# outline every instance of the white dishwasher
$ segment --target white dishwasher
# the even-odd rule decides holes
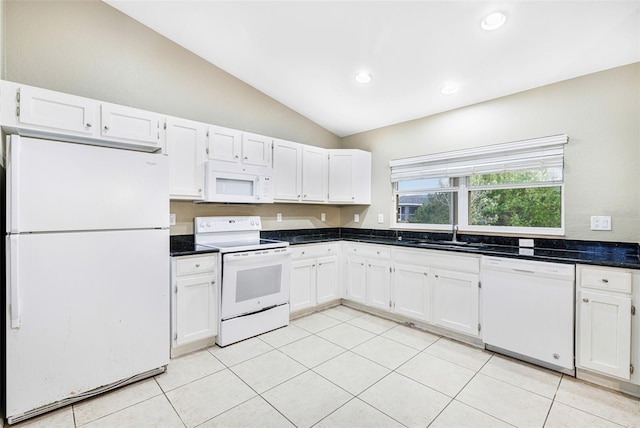
[[[561,372],[571,374],[575,374],[574,349],[575,265],[483,256],[481,273],[482,289],[482,333],[486,349],[512,356]]]

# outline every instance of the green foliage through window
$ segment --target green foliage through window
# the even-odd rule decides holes
[[[473,190],[469,192],[469,224],[480,226],[501,226],[524,227],[561,228],[561,189],[559,185],[553,187],[534,187],[509,189]]]

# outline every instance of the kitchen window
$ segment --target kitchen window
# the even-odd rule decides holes
[[[394,186],[394,227],[407,229],[448,230],[457,224],[462,231],[543,234],[559,235],[564,233],[564,146],[568,141],[566,134],[549,137],[391,161],[391,179]]]

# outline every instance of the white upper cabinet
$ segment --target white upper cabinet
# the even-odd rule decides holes
[[[204,165],[206,153],[206,133],[208,125],[179,118],[169,117],[167,121],[166,138],[166,152],[169,156],[170,166],[170,198],[177,200],[199,200],[203,199],[204,177]]]
[[[83,136],[92,137],[97,135],[100,124],[98,114],[100,105],[98,101],[62,93],[26,86],[21,86],[16,89],[16,96],[17,106],[16,111],[18,124],[56,132],[63,132]]]
[[[298,143],[281,140],[274,140],[273,170],[274,184],[274,200],[279,201],[296,202],[301,200],[302,177],[302,145]]]
[[[272,167],[272,161],[273,139],[269,137],[217,126],[210,126],[208,137],[208,145],[207,149],[208,159],[220,162],[219,164],[222,168],[226,167],[228,171],[242,171],[242,167],[246,166],[253,171]]]
[[[269,168],[272,168],[272,154],[273,140],[272,138],[260,135],[247,133],[246,132],[242,134],[242,144],[241,151],[242,157],[241,161],[243,164]]]
[[[208,134],[208,145],[207,149],[208,159],[213,160],[232,163],[240,163],[241,150],[242,132],[237,130],[215,126],[210,126]]]
[[[156,113],[128,107],[113,104],[101,103],[101,136],[110,140],[128,142],[143,143],[158,150],[163,150],[164,141],[162,137],[164,133],[164,116]]]
[[[371,200],[371,153],[360,150],[348,149],[346,150],[329,150],[329,162],[328,199],[330,203],[370,204]]]
[[[164,116],[156,113],[108,103],[35,87],[2,81],[2,126],[12,132],[16,132],[21,135],[50,138],[78,142],[89,142],[93,144],[152,152],[164,151]]]
[[[302,200],[308,202],[327,202],[327,150],[319,147],[304,145],[302,155]]]
[[[278,201],[289,202],[323,203],[327,202],[327,163],[328,151],[323,148],[281,140],[274,140],[273,168],[275,193],[274,199]]]

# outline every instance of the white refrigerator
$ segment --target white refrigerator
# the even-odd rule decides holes
[[[10,424],[139,379],[163,372],[169,360],[169,177],[167,156],[87,145],[12,136],[7,138],[6,169],[6,368],[5,416]]]

